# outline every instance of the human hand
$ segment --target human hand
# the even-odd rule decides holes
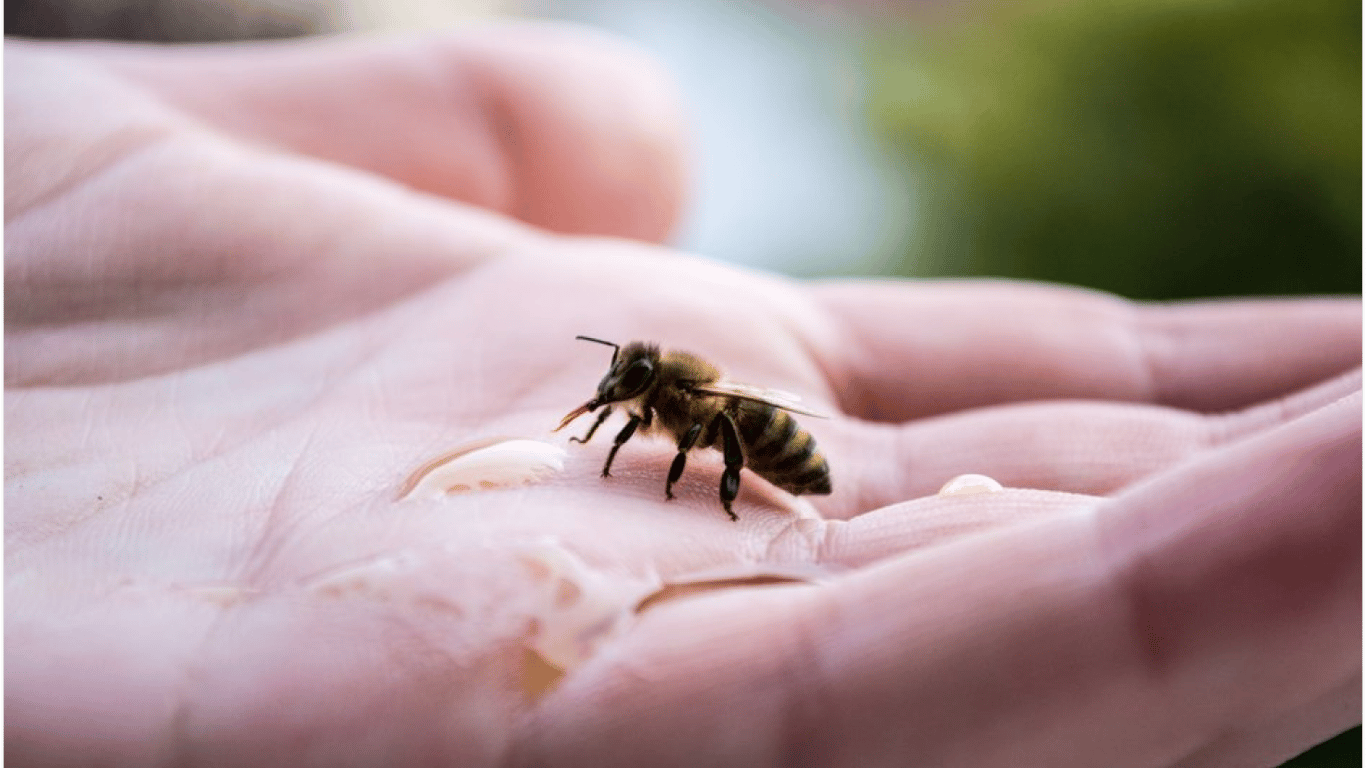
[[[7,47],[7,755],[23,762],[418,764],[708,764],[1214,765],[1272,761],[1355,722],[1359,683],[1360,439],[1359,305],[1350,301],[1238,302],[1147,307],[1060,288],[988,283],[793,283],[626,241],[549,235],[548,231],[659,238],[674,215],[682,182],[678,133],[649,69],[594,40],[509,29],[424,43],[325,43],[161,52],[112,47]],[[655,341],[705,354],[741,380],[800,392],[836,417],[802,421],[829,455],[836,489],[813,521],[747,473],[732,524],[716,503],[717,457],[698,453],[668,503],[661,487],[673,446],[637,438],[621,451],[611,480],[597,477],[608,439],[571,448],[565,472],[536,486],[418,501],[395,498],[410,471],[453,447],[498,434],[539,437],[592,392],[606,357],[573,334]],[[527,623],[537,615],[523,553],[549,540],[607,578],[671,577],[735,566],[821,566],[834,576],[820,585],[736,588],[659,604],[539,701],[522,692]],[[972,496],[930,495],[951,475],[985,472],[1016,490]]]

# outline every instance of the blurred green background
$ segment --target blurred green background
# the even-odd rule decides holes
[[[915,226],[895,271],[908,275],[995,275],[1082,284],[1144,299],[1253,294],[1361,292],[1362,9],[1356,0],[1133,0],[1124,3],[1030,0],[1007,4],[978,3],[972,20],[920,17],[870,37],[869,107],[872,120],[919,191]]]

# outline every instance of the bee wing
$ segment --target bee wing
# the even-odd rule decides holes
[[[765,404],[788,411],[819,418],[828,418],[827,415],[809,410],[801,404],[801,399],[798,395],[780,390],[727,381],[717,381],[693,386],[694,391],[717,395],[735,397]]]

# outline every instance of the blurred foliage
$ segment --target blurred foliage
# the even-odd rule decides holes
[[[908,275],[998,275],[1082,284],[1137,298],[1303,293],[1358,293],[1361,289],[1362,10],[1359,0],[1138,0],[1120,3],[1055,0],[1025,0],[1006,4],[977,4],[974,20],[927,22],[923,17],[899,31],[882,31],[871,46],[869,74],[873,124],[900,154],[920,198],[913,218],[916,235],[899,271]]]

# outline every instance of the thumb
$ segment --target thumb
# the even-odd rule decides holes
[[[131,46],[84,46],[79,50],[159,93],[167,101],[217,127],[241,137],[377,173],[418,189],[480,206],[557,232],[616,236],[656,241],[666,237],[681,208],[685,183],[684,139],[676,96],[661,67],[642,52],[608,36],[565,26],[508,22],[419,37],[331,39],[167,48]]]

